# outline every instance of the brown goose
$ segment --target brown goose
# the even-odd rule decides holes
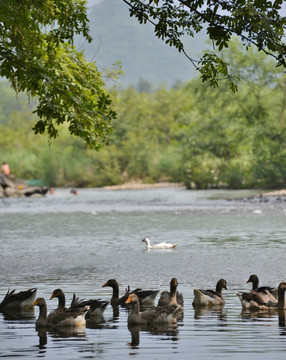
[[[98,316],[103,316],[103,314],[109,303],[109,301],[107,301],[99,299],[91,299],[87,300],[81,299],[81,300],[77,297],[76,297],[74,293],[73,298],[71,305],[71,308],[86,306],[89,306],[90,308],[86,316],[86,318],[90,318]]]
[[[54,290],[50,298],[50,300],[57,298],[58,300],[58,309],[65,309],[66,307],[66,301],[64,292],[60,289],[59,288]]]
[[[119,299],[119,287],[118,282],[114,279],[110,279],[101,287],[111,287],[113,291],[112,297],[111,298],[110,303],[112,306],[116,306],[120,305],[124,306],[126,301],[128,297],[128,291],[121,297]]]
[[[256,291],[257,292],[261,292],[266,293],[266,289],[267,290],[277,299],[278,299],[278,288],[271,287],[269,286],[265,286],[259,287],[259,280],[257,275],[253,274],[252,274],[247,281],[247,283],[252,283],[252,290]]]
[[[278,287],[278,300],[267,290],[265,290],[265,293],[263,292],[252,291],[249,293],[236,294],[239,298],[241,302],[243,310],[265,310],[280,309],[278,310],[286,309],[285,296],[286,286],[286,282],[281,282]]]
[[[25,291],[17,292],[19,293],[14,292],[17,290],[8,291],[0,304],[0,312],[7,311],[15,309],[24,308],[28,308],[32,307],[32,304],[35,298],[37,289],[36,288],[32,288],[30,289]]]
[[[73,298],[69,309],[73,309],[83,307],[88,305],[90,308],[86,316],[86,318],[90,318],[98,315],[102,316],[106,308],[109,303],[109,301],[104,301],[99,299],[81,300],[74,294],[73,293]],[[50,298],[50,300],[54,298],[58,298],[58,308],[55,310],[65,309],[66,299],[65,301],[65,296],[64,292],[60,289],[55,289],[52,294]]]
[[[112,287],[113,290],[113,294],[110,302],[112,306],[118,306],[116,305],[126,306],[126,301],[130,293],[136,293],[139,299],[140,304],[145,306],[149,306],[154,305],[155,299],[157,295],[159,292],[159,290],[143,290],[139,288],[136,289],[132,291],[131,292],[128,286],[128,288],[123,296],[119,298],[119,287],[118,282],[114,279],[110,279],[101,287]]]
[[[182,307],[174,305],[172,306],[168,305],[166,306],[158,307],[148,310],[139,313],[140,307],[138,296],[136,294],[130,293],[126,301],[127,304],[131,304],[131,311],[128,317],[128,325],[137,324],[153,324],[158,323],[156,324],[171,323],[176,321],[176,316],[180,311]]]
[[[163,291],[158,302],[158,306],[175,305],[180,305],[182,309],[184,305],[183,295],[177,291],[178,282],[176,278],[172,278],[170,282],[170,292],[168,291]]]
[[[36,321],[36,327],[47,327],[51,328],[56,327],[80,327],[85,326],[86,323],[85,316],[89,308],[88,306],[72,309],[60,309],[60,311],[56,310],[52,312],[47,317],[47,307],[46,302],[44,298],[37,298],[32,305],[39,307],[39,315]]]
[[[222,279],[220,279],[217,283],[215,292],[214,290],[209,290],[195,289],[193,290],[194,294],[194,300],[192,304],[194,306],[221,306],[225,304],[225,301],[222,296],[222,289],[226,289],[227,291],[227,284],[226,280]]]

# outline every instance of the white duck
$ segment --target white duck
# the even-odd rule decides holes
[[[152,245],[151,246],[149,238],[145,238],[141,241],[146,243],[146,249],[170,249],[175,248],[178,244],[179,243],[171,244],[173,243],[163,242],[158,244]]]

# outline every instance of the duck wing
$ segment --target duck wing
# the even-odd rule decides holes
[[[88,316],[95,314],[102,315],[109,303],[109,301],[107,301],[99,299],[91,299],[87,300],[83,299],[80,300],[75,294],[73,294],[73,298],[69,310],[81,308],[87,306],[89,306]]]
[[[154,304],[156,297],[159,292],[159,290],[148,290],[136,289],[132,292],[134,293],[138,296],[139,302],[143,304],[144,305],[150,305]]]
[[[151,247],[155,249],[157,248],[164,249],[173,248],[177,246],[179,244],[177,243],[173,244],[166,242],[161,242],[163,243],[156,244]]]
[[[158,302],[158,306],[164,306],[168,305],[168,304],[170,300],[170,292],[165,290],[165,291],[162,292]]]
[[[259,310],[272,308],[276,308],[278,305],[278,300],[266,290],[266,293],[262,292],[258,292],[253,290],[249,293],[240,293],[242,294],[237,293],[236,295],[240,298],[241,302],[243,308],[248,309]]]
[[[0,305],[0,311],[2,311],[6,308],[12,307],[31,306],[34,300],[36,293],[37,289],[36,288],[32,288],[30,289],[25,291],[21,291],[17,293],[15,291],[17,290],[8,290],[5,296]]]
[[[140,317],[150,324],[153,323],[170,323],[175,319],[177,314],[181,309],[181,307],[174,305],[171,306],[167,305],[168,306],[156,307],[156,308],[145,311],[140,314]]]
[[[277,300],[278,296],[278,288],[276,288],[268,286],[261,286],[263,287],[259,287],[254,290],[254,291],[259,292],[261,292],[268,295],[268,292],[273,295]]]
[[[85,316],[89,309],[89,306],[84,306],[82,307],[65,309],[59,308],[50,313],[47,318],[47,323],[48,325],[57,326],[76,326],[85,325]]]
[[[217,296],[221,298],[222,298],[222,295],[219,293],[217,291],[208,289],[206,290],[199,289],[200,292],[205,295],[213,298]]]

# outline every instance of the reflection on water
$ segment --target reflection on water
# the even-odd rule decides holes
[[[256,311],[242,310],[241,314],[241,318],[245,320],[258,321],[260,320],[258,319],[277,317],[278,310],[273,309],[275,310],[270,309],[272,310],[264,310]],[[280,320],[279,321],[280,323]]]
[[[64,339],[71,338],[86,338],[86,334],[85,329],[70,328],[64,328],[66,329],[49,330],[48,332],[44,329],[37,330],[37,334],[39,338],[39,349],[45,349],[47,348],[48,338],[48,333],[49,335],[50,339],[57,342],[57,346],[59,346],[60,342],[64,341]]]
[[[153,325],[155,324],[149,325],[130,325],[129,323],[128,328],[129,332],[130,330],[131,338],[131,342],[127,344],[129,344],[132,348],[135,348],[139,346],[140,342],[140,332],[144,331],[153,335],[165,335],[173,341],[177,341],[179,340],[178,335],[178,328],[177,324],[159,324]]]
[[[286,334],[286,320],[285,322],[286,316],[286,310],[279,310],[278,314],[279,318],[279,332],[281,336],[285,336]]]
[[[22,308],[17,308],[13,310],[7,310],[3,311],[3,316],[5,320],[31,320],[35,319],[35,315],[34,308],[20,309]]]
[[[224,306],[216,305],[217,306],[209,307],[195,307],[194,310],[194,319],[198,320],[204,317],[209,316],[213,317],[215,315],[220,320],[226,320],[226,312],[223,311]]]
[[[11,359],[41,357],[48,359],[70,360],[88,358],[113,359],[125,359],[132,355],[142,359],[188,358],[191,354],[194,359],[265,359],[274,358],[278,360],[285,358],[286,342],[285,312],[248,313],[243,311],[235,292],[251,290],[245,282],[253,272],[258,275],[262,284],[277,286],[285,277],[286,202],[233,201],[225,200],[237,195],[248,196],[249,192],[205,191],[187,191],[183,189],[163,189],[132,191],[82,190],[77,197],[71,196],[68,190],[59,189],[54,196],[50,195],[43,199],[6,199],[0,202],[0,238],[1,242],[0,263],[0,300],[4,297],[9,287],[20,291],[37,286],[38,295],[46,299],[49,313],[55,308],[55,302],[49,301],[51,292],[56,288],[62,288],[69,302],[74,292],[84,299],[97,298],[110,301],[111,289],[101,288],[108,278],[116,278],[121,289],[132,288],[169,290],[170,279],[176,277],[181,285],[179,290],[184,296],[184,316],[174,327],[139,327],[131,328],[127,326],[128,309],[108,306],[102,318],[96,318],[87,323],[84,333],[37,332],[35,328],[35,312],[0,314],[0,357]],[[224,308],[193,308],[193,288],[212,288],[218,278],[226,278],[229,290],[224,291],[225,304]],[[146,251],[141,241],[147,235],[154,244],[164,241],[180,243],[173,251]]]

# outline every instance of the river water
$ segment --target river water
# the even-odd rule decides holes
[[[129,358],[144,359],[285,359],[286,343],[286,328],[278,319],[278,313],[243,314],[236,292],[250,289],[250,284],[246,284],[249,275],[255,273],[259,276],[261,285],[277,285],[286,278],[286,203],[278,199],[267,202],[244,199],[250,195],[254,195],[256,191],[190,191],[183,188],[163,188],[165,189],[130,190],[80,189],[78,196],[71,195],[68,189],[56,189],[56,193],[43,198],[0,199],[0,300],[4,297],[8,288],[22,290],[37,286],[37,296],[46,298],[49,311],[56,307],[57,301],[49,299],[54,288],[62,288],[69,302],[74,292],[81,298],[98,298],[109,300],[111,296],[111,288],[101,286],[110,278],[116,278],[120,285],[121,294],[127,286],[163,290],[168,289],[171,278],[176,277],[179,283],[178,290],[183,293],[185,301],[184,317],[175,326],[138,329],[127,329],[127,310],[121,308],[119,314],[114,314],[111,307],[107,307],[102,321],[76,333],[55,333],[39,334],[35,329],[35,321],[38,315],[38,307],[32,312],[10,317],[0,314],[0,357],[14,359],[21,357],[51,359],[125,359]],[[192,306],[193,288],[214,288],[219,278],[226,278],[229,288],[224,293],[226,303],[222,311],[208,310],[195,311]],[[141,240],[149,236],[151,243],[166,241],[180,243],[174,250],[146,250]]]

